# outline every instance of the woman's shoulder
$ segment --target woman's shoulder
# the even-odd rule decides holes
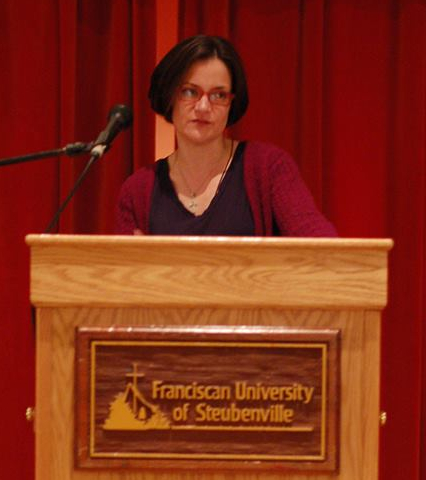
[[[157,161],[156,163],[140,167],[131,174],[127,179],[127,180],[131,180],[140,179],[155,174],[155,171],[157,167]]]
[[[146,185],[154,182],[155,177],[155,173],[158,166],[158,161],[156,163],[141,167],[134,172],[128,177],[126,179],[123,184],[122,189],[128,191],[139,190]]]

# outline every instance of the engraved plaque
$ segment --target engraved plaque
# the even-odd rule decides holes
[[[78,467],[97,468],[139,468],[290,469],[335,471],[337,467],[337,453],[339,334],[338,330],[296,330],[270,327],[266,328],[178,328],[152,328],[78,329],[76,337],[77,348],[76,369],[76,462]]]

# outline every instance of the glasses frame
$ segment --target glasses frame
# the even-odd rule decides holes
[[[179,85],[177,89],[176,96],[177,100],[184,103],[193,104],[197,103],[199,101],[206,95],[208,100],[211,105],[220,106],[229,106],[234,98],[235,94],[226,91],[220,88],[214,88],[208,91],[203,90],[202,88],[197,85],[188,83],[188,84]],[[198,94],[196,98],[185,98],[181,96],[183,90],[190,89],[197,91]],[[211,96],[216,93],[226,94],[226,104],[211,98]]]

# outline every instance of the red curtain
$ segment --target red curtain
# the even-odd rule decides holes
[[[132,106],[135,113],[134,127],[117,138],[110,152],[94,166],[73,200],[61,216],[59,231],[63,233],[111,233],[113,229],[113,209],[120,184],[133,169],[152,160],[154,153],[154,115],[150,113],[146,95],[150,74],[156,59],[156,5],[154,0],[113,2],[65,0],[1,0],[0,5],[0,57],[1,61],[0,92],[2,111],[0,118],[0,158],[61,147],[73,141],[92,141],[106,125],[108,112],[112,105],[122,103]],[[34,474],[34,446],[32,425],[25,422],[25,408],[34,404],[34,334],[30,316],[29,291],[29,255],[24,240],[26,234],[43,232],[89,158],[62,157],[0,168],[0,304],[2,335],[2,347],[0,351],[1,410],[0,458],[1,478],[17,480],[31,480]]]
[[[263,140],[278,144],[292,153],[319,205],[337,227],[341,236],[362,237],[391,237],[396,241],[390,260],[390,300],[383,323],[382,406],[390,418],[381,436],[381,478],[388,480],[420,479],[426,475],[423,417],[426,412],[425,379],[422,368],[426,363],[426,345],[422,327],[426,294],[425,261],[426,189],[426,4],[425,0],[214,0],[180,0],[179,5],[179,36],[204,33],[224,35],[233,41],[245,61],[252,101],[246,117],[232,130],[236,137]],[[145,96],[156,55],[156,0],[87,1],[79,0],[1,0],[0,5],[0,93],[2,112],[0,119],[0,158],[61,146],[77,140],[91,141],[105,125],[109,107],[120,102],[133,106],[135,119],[132,128],[118,137],[109,153],[94,166],[78,193],[62,215],[59,229],[61,233],[112,233],[113,207],[121,181],[135,168],[154,160],[154,118]],[[0,168],[0,299],[3,339],[0,356],[2,431],[0,438],[0,457],[3,477],[20,480],[33,478],[33,428],[24,419],[25,407],[34,403],[34,338],[28,298],[28,250],[24,242],[25,233],[42,233],[88,158],[62,158]]]

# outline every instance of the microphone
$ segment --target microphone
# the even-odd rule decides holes
[[[109,148],[112,142],[121,130],[128,128],[132,122],[132,113],[130,108],[125,105],[119,104],[114,106],[113,106],[108,115],[108,123],[105,129],[100,133],[98,137],[92,145],[91,151],[91,155],[100,158]]]

